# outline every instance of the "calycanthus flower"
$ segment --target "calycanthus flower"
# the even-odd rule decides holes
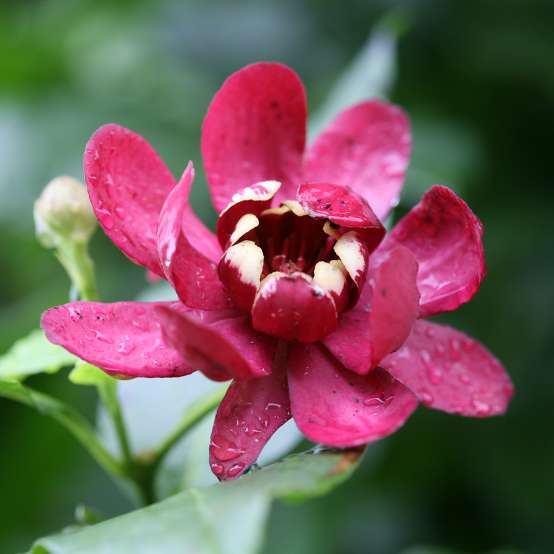
[[[386,237],[382,222],[398,201],[410,152],[409,124],[401,109],[379,100],[365,101],[340,113],[306,151],[306,100],[302,83],[294,72],[281,64],[261,63],[247,66],[227,79],[210,105],[202,130],[202,152],[208,184],[219,218],[215,235],[198,218],[187,201],[195,173],[190,162],[178,183],[150,145],[138,135],[113,123],[100,128],[87,143],[83,167],[93,208],[104,231],[129,259],[172,284],[181,302],[120,302],[110,304],[75,302],[48,310],[41,319],[48,339],[111,374],[138,377],[177,377],[199,370],[212,380],[233,380],[217,412],[210,445],[211,468],[219,479],[235,478],[249,468],[273,433],[291,417],[309,440],[342,448],[371,442],[397,431],[420,402],[432,408],[467,416],[490,416],[504,413],[514,389],[501,364],[484,347],[461,332],[424,318],[455,309],[472,298],[485,275],[481,222],[451,189],[434,185]]]

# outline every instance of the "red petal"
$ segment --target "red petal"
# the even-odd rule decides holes
[[[420,309],[420,317],[425,317],[452,310],[469,301],[477,291],[485,275],[485,266],[481,223],[465,202],[447,187],[433,186],[423,197],[419,204],[412,209],[395,227],[383,245],[385,249],[399,243],[409,248],[414,254],[419,264],[418,287],[421,294]]]
[[[263,280],[255,299],[252,310],[252,324],[255,329],[273,336],[287,340],[297,340],[303,342],[311,342],[319,340],[333,331],[337,324],[337,311],[331,295],[312,283],[310,278],[302,273],[293,273],[289,275],[279,272],[274,272]]]
[[[264,254],[260,247],[250,240],[245,240],[228,248],[221,259],[218,267],[219,277],[233,300],[234,304],[239,308],[248,312],[250,311],[257,291],[260,284],[264,261]]]
[[[274,63],[256,63],[239,70],[227,79],[212,101],[204,121],[202,135],[202,155],[213,202],[218,211],[222,210],[230,201],[233,194],[249,184],[272,179],[283,183],[283,195],[293,198],[294,186],[299,180],[305,142],[306,100],[303,86],[298,76],[286,66]]]
[[[485,417],[504,413],[513,394],[513,385],[499,361],[479,343],[453,328],[420,320],[415,325],[409,338],[403,347],[383,360],[381,366],[410,389],[423,403],[435,409],[467,416]]]
[[[378,365],[382,358],[402,345],[409,335],[417,315],[419,295],[416,285],[417,263],[409,250],[401,246],[390,252],[373,266],[361,296],[355,308],[344,313],[340,316],[338,329],[323,340],[324,344],[345,367],[362,375]]]
[[[264,210],[270,207],[273,198],[281,186],[280,182],[274,181],[265,181],[256,183],[241,190],[234,194],[231,201],[221,213],[217,222],[217,233],[220,244],[222,248],[227,248],[229,241],[232,243],[239,239],[241,236],[233,236],[236,230],[237,224],[242,217],[247,214],[253,214],[257,216]]]
[[[262,377],[270,374],[275,350],[275,341],[269,337],[253,331],[247,317],[233,310],[209,311],[192,311],[180,313],[167,308],[160,309],[160,315],[165,321],[164,328],[169,344],[173,344],[192,365],[210,375],[215,371],[222,375],[226,373],[231,378],[243,379],[253,377]]]
[[[340,113],[308,150],[306,161],[306,178],[310,181],[323,181],[348,186],[367,201],[379,219],[384,220],[390,209],[397,205],[410,155],[411,142],[408,118],[399,108],[381,101],[373,100],[356,105]]]
[[[109,304],[86,302],[76,302],[49,309],[43,314],[41,324],[49,341],[62,346],[70,352],[110,373],[138,377],[174,377],[189,374],[194,371],[179,353],[163,339],[161,326],[162,321],[158,316],[157,309],[161,306],[169,306],[178,311],[185,311],[185,307],[177,303],[162,302],[156,303],[124,302]]]
[[[231,305],[229,299],[217,274],[217,264],[222,253],[215,236],[195,215],[188,201],[189,192],[194,178],[193,163],[189,163],[179,183],[169,194],[161,212],[158,233],[158,250],[161,263],[168,281],[172,284],[182,302],[191,308],[208,309],[222,309]]]
[[[385,235],[385,229],[366,202],[359,196],[346,187],[327,183],[309,183],[298,186],[297,199],[303,208],[311,217],[328,219],[333,223],[348,229],[357,229],[364,232],[364,236],[369,251],[373,251]]]
[[[163,276],[156,249],[156,237],[159,215],[165,199],[175,184],[175,180],[166,166],[151,146],[143,138],[129,130],[114,124],[109,124],[98,129],[87,144],[84,156],[84,172],[92,205],[99,223],[110,238],[133,262],[146,267],[157,275]]]
[[[289,354],[289,381],[291,408],[294,419],[301,431],[312,441],[335,447],[347,447],[368,443],[384,437],[394,432],[401,427],[417,406],[417,400],[409,390],[381,369],[376,369],[366,376],[356,375],[346,370],[319,345],[296,345]]]
[[[220,405],[217,412],[211,437],[210,448],[210,465],[214,474],[221,480],[232,479],[237,477],[256,461],[259,454],[267,442],[277,429],[291,418],[286,378],[282,371],[266,377],[233,382]]]

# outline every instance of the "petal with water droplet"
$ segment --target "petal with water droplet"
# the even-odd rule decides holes
[[[270,376],[233,382],[227,392],[217,411],[210,444],[210,464],[213,472],[220,479],[232,479],[238,477],[246,468],[254,463],[264,446],[278,428],[291,418],[286,378],[283,371],[277,371]]]
[[[119,125],[109,124],[97,129],[87,144],[84,156],[84,171],[90,199],[98,221],[108,236],[133,262],[144,266],[157,275],[164,275],[159,263],[156,246],[156,237],[159,215],[166,197],[175,185],[175,180],[170,171],[149,143],[139,135]]]
[[[435,409],[467,416],[485,417],[504,413],[513,394],[513,385],[499,361],[481,345],[461,332],[447,326],[420,320],[415,324],[411,334],[403,347],[382,360],[381,365],[397,379],[409,388],[423,403]]]
[[[339,114],[308,149],[306,159],[306,180],[316,182],[330,182],[349,187],[367,201],[379,219],[384,220],[392,207],[396,206],[403,185],[405,173],[410,156],[411,142],[409,123],[405,114],[397,107],[379,100],[372,100],[350,107]]]
[[[418,205],[413,208],[394,228],[380,248],[385,251],[399,244],[411,249],[418,262],[418,287],[421,294],[420,307],[420,317],[426,317],[453,310],[470,300],[477,291],[485,275],[485,264],[482,237],[482,224],[464,201],[448,188],[443,186],[433,186],[423,197]]]
[[[86,361],[103,369],[109,373],[134,377],[175,377],[190,374],[194,370],[176,350],[163,339],[161,328],[161,320],[156,309],[160,306],[172,306],[174,310],[181,311],[187,310],[182,304],[169,302],[155,303],[121,302],[110,304],[87,302],[75,302],[46,310],[42,317],[41,325],[50,341],[61,346]]]
[[[290,350],[288,362],[289,370],[288,374],[292,414],[299,428],[310,440],[330,446],[345,447],[368,443],[382,438],[398,430],[417,407],[417,400],[409,390],[384,371],[378,368],[364,376],[354,374],[343,367],[320,345],[296,345]]]
[[[299,180],[305,141],[306,113],[306,100],[303,86],[298,76],[288,67],[275,63],[257,63],[245,67],[228,77],[210,104],[202,129],[202,153],[209,187],[214,205],[218,211],[224,209],[237,191],[252,183],[274,179],[283,183],[282,193],[285,199],[294,197],[294,189]]]

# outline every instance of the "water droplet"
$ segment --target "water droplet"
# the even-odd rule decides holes
[[[220,435],[215,435],[217,436],[213,437],[210,445],[213,455],[217,460],[222,461],[229,461],[235,459],[245,452],[236,446],[237,445],[231,441]]]
[[[118,346],[117,351],[123,354],[129,354],[135,349],[135,345],[133,339],[127,335],[119,342]]]
[[[434,367],[428,369],[428,376],[429,380],[433,385],[437,385],[441,383],[443,378],[443,373],[441,369]]]
[[[491,406],[486,402],[482,401],[477,398],[473,398],[472,401],[472,405],[473,407],[476,411],[478,415],[486,415],[490,414],[491,410]]]
[[[76,322],[82,319],[82,316],[80,310],[71,306],[68,307],[69,316],[71,320],[71,321]]]
[[[232,465],[227,472],[227,475],[231,478],[237,477],[240,473],[244,470],[245,466],[243,463],[239,463]]]
[[[434,400],[434,397],[426,390],[422,390],[419,394],[421,400],[423,404],[428,405],[432,404]]]
[[[282,405],[278,403],[272,402],[268,402],[266,406],[265,407],[265,411],[275,410],[280,409],[282,409]]]
[[[214,463],[212,463],[211,466],[212,472],[218,477],[222,475],[224,471],[224,468],[222,464]]]
[[[363,400],[363,405],[367,407],[373,407],[377,408],[382,406],[385,404],[384,400],[378,397],[370,397]]]

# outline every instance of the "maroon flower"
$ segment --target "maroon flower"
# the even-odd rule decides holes
[[[504,413],[514,388],[499,362],[477,342],[449,327],[420,319],[457,308],[475,294],[485,274],[481,224],[465,203],[446,187],[433,186],[387,237],[381,222],[398,200],[410,152],[409,124],[401,110],[381,101],[366,101],[342,112],[305,152],[306,99],[302,83],[293,71],[279,64],[260,63],[244,68],[228,78],[210,106],[202,130],[202,150],[208,185],[219,216],[216,237],[196,216],[187,201],[195,172],[189,163],[178,184],[150,145],[135,133],[114,124],[101,127],[86,147],[84,169],[93,208],[106,234],[131,260],[173,284],[181,302],[100,304],[76,302],[47,310],[41,322],[50,340],[110,373],[138,377],[173,377],[200,370],[213,380],[234,379],[217,413],[210,446],[211,468],[220,479],[235,478],[253,463],[270,436],[292,416],[307,438],[331,446],[354,446],[381,438],[400,428],[419,402],[440,410],[470,416],[486,416]]]

